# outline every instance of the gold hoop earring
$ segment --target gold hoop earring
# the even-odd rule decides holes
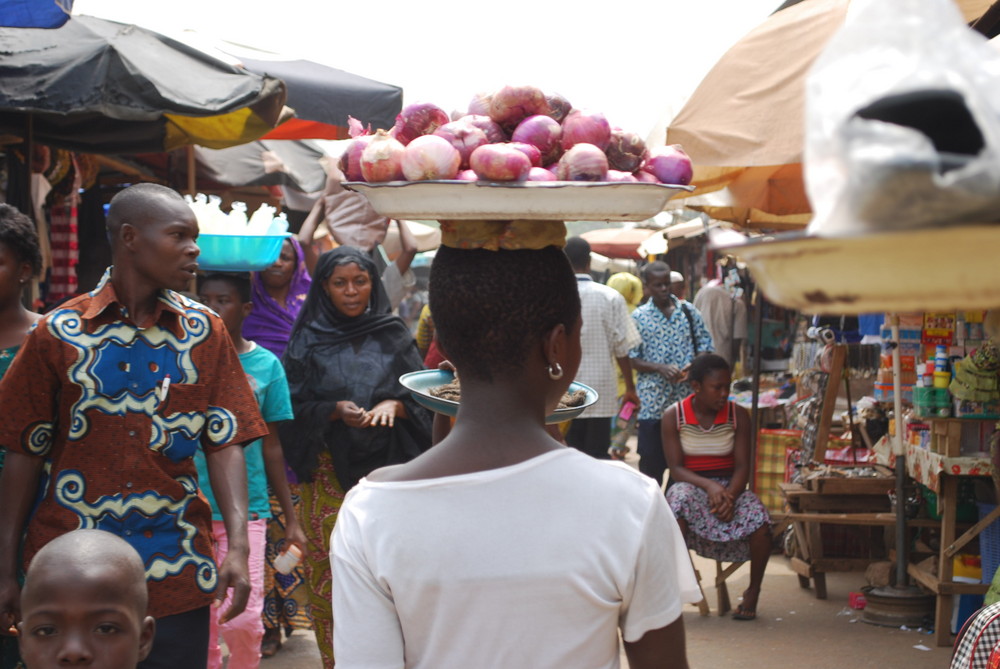
[[[562,378],[564,373],[561,367],[558,362],[554,362],[549,365],[547,369],[550,379],[554,380],[558,380]]]

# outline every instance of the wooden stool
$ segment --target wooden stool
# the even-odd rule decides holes
[[[726,565],[723,561],[715,560],[716,571],[714,583],[717,595],[717,614],[722,617],[732,609],[726,581],[731,576],[746,562],[736,562]],[[702,599],[697,604],[701,616],[708,616],[710,611],[701,582],[701,574],[694,564],[693,558],[691,558]]]

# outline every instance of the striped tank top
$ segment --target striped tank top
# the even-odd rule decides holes
[[[734,450],[736,427],[736,418],[735,403],[729,402],[718,412],[711,426],[706,429],[701,426],[694,411],[693,394],[677,403],[677,426],[684,459],[684,467],[693,471],[733,470],[734,466]]]

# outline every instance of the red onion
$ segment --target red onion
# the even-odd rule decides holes
[[[541,153],[537,147],[531,144],[519,142],[511,142],[509,145],[525,154],[533,167],[540,167],[542,163],[541,157]]]
[[[470,165],[479,178],[494,181],[512,181],[523,180],[529,173],[531,166],[530,161],[526,155],[517,149],[505,144],[487,144],[474,150],[470,158]]]
[[[547,114],[550,110],[544,94],[540,89],[532,86],[505,86],[492,94],[488,116],[509,132],[513,130],[523,119],[536,114]]]
[[[609,144],[611,131],[609,124],[603,113],[578,110],[573,110],[562,123],[562,147],[567,150],[578,143],[589,143],[604,151]]]
[[[634,172],[633,175],[638,182],[651,183],[661,183],[658,178],[654,175],[641,169]]]
[[[365,180],[362,172],[361,163],[361,157],[364,150],[374,138],[374,135],[362,135],[351,141],[342,155],[339,162],[339,168],[347,180],[352,181],[361,181]]]
[[[469,169],[459,171],[455,178],[462,181],[477,181],[478,177],[474,171]]]
[[[637,133],[625,131],[615,127],[611,132],[610,141],[606,151],[611,168],[625,172],[632,172],[638,169],[648,155],[644,141]]]
[[[443,179],[447,180],[455,177],[459,170],[461,159],[459,151],[445,138],[433,135],[428,135],[415,138],[406,146],[402,155],[401,166],[406,179],[412,181]]]
[[[470,115],[475,115],[488,116],[492,95],[485,92],[480,92],[475,94],[470,102],[467,113]]]
[[[430,103],[414,103],[405,107],[396,118],[395,124],[392,130],[392,135],[405,146],[416,137],[433,133],[441,126],[449,122],[449,116],[442,108]]]
[[[370,122],[366,129],[359,120],[354,118],[349,115],[348,118],[349,137],[354,138],[372,134],[371,126]]]
[[[557,180],[556,175],[548,169],[540,167],[531,167],[526,180],[529,181],[553,181]]]
[[[459,153],[461,157],[461,169],[467,169],[469,165],[469,157],[474,149],[489,143],[485,133],[477,127],[466,121],[459,120],[448,123],[437,129],[434,134],[447,140]]]
[[[653,174],[661,183],[670,184],[688,185],[692,179],[693,171],[691,160],[680,145],[676,144],[653,149],[640,170]]]
[[[557,93],[545,96],[550,109],[549,115],[555,120],[560,123],[565,119],[572,110],[572,106],[566,98]]]
[[[607,177],[608,166],[607,157],[601,149],[589,143],[579,143],[568,150],[559,161],[558,179],[565,181],[605,181]]]
[[[637,178],[632,173],[611,169],[609,169],[607,175],[607,181],[612,182],[638,182]]]
[[[543,168],[550,172],[554,175],[558,175],[559,163],[557,162],[546,166]]]
[[[486,135],[489,143],[503,143],[508,141],[508,137],[501,127],[487,116],[483,115],[468,115],[459,120],[465,120],[483,131]]]
[[[403,175],[401,164],[402,155],[405,148],[402,143],[392,137],[383,130],[378,130],[371,141],[361,154],[361,169],[364,180],[371,182],[381,182],[403,180]]]
[[[546,115],[534,115],[523,120],[512,133],[512,141],[536,146],[541,153],[543,162],[548,163],[556,162],[562,152],[560,141],[562,129],[558,122]]]

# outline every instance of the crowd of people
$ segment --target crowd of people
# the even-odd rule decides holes
[[[232,668],[256,667],[293,629],[313,628],[325,667],[414,666],[618,666],[619,634],[632,667],[686,666],[682,606],[701,597],[686,551],[751,562],[751,581],[734,618],[753,620],[770,545],[768,512],[747,488],[750,441],[747,413],[729,401],[730,362],[713,353],[713,337],[697,308],[672,292],[671,268],[659,260],[601,285],[589,273],[590,248],[581,238],[535,250],[502,251],[439,249],[431,269],[430,300],[415,335],[400,318],[371,252],[346,244],[315,257],[307,235],[287,239],[276,264],[256,274],[197,274],[197,221],[183,199],[171,189],[143,183],[123,190],[111,202],[107,222],[114,263],[98,286],[40,316],[22,307],[22,288],[38,270],[38,245],[30,219],[0,204],[0,455],[7,451],[0,479],[0,632],[2,669],[16,666],[17,646],[7,628],[18,622],[26,669],[48,666],[44,658],[109,652],[103,633],[85,632],[74,646],[52,640],[69,620],[54,612],[59,606],[114,609],[134,646],[121,667],[221,667],[220,637],[226,642]],[[399,382],[400,375],[440,364],[456,370],[463,389],[455,419],[425,410]],[[562,433],[544,421],[574,379],[597,389],[601,399]],[[626,403],[637,410],[639,467],[613,460],[609,451],[613,419]],[[303,557],[293,570],[277,568],[288,550]],[[115,573],[115,587],[93,591]],[[412,256],[394,270],[402,279]],[[182,295],[197,280],[193,298]]]

